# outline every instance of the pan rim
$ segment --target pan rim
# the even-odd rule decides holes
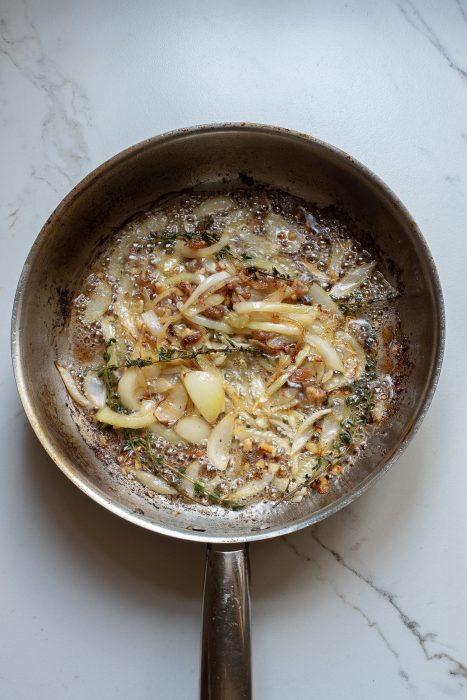
[[[185,540],[207,543],[233,543],[257,541],[285,535],[317,523],[334,514],[355,500],[381,478],[398,459],[414,437],[428,410],[438,383],[443,359],[445,340],[445,314],[443,296],[439,277],[432,255],[424,237],[408,210],[393,191],[367,167],[344,151],[313,136],[282,127],[246,122],[227,122],[221,123],[205,124],[177,129],[146,139],[121,151],[107,160],[82,179],[61,201],[43,225],[30,250],[22,270],[14,298],[11,326],[11,348],[14,374],[21,401],[31,426],[45,450],[58,467],[81,491],[111,512],[134,524],[157,533]],[[245,536],[222,536],[190,530],[178,530],[150,521],[143,515],[130,511],[104,494],[85,475],[77,473],[69,459],[60,455],[41,426],[34,404],[29,395],[23,372],[21,335],[22,304],[29,273],[37,259],[51,223],[104,172],[108,171],[158,143],[182,139],[198,133],[218,133],[224,131],[249,131],[284,136],[294,141],[307,141],[349,163],[366,180],[378,189],[411,226],[413,234],[417,239],[430,270],[438,316],[434,321],[434,330],[437,334],[432,372],[416,411],[403,437],[383,462],[355,488],[323,508],[289,524],[252,532]]]

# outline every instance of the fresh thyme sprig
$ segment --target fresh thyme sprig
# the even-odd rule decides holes
[[[111,356],[109,350],[111,346],[117,342],[115,338],[111,338],[105,342],[103,355],[104,365],[96,369],[97,376],[101,379],[104,384],[106,393],[106,404],[113,410],[122,413],[128,413],[128,410],[121,404],[119,395],[114,391],[114,387],[118,380],[115,373],[120,368],[114,364],[110,364]]]
[[[137,434],[135,435],[128,431],[127,440],[127,447],[134,455],[138,461],[140,466],[143,466],[156,475],[159,476],[170,485],[177,489],[181,495],[197,503],[203,503],[202,497],[206,497],[210,503],[216,504],[234,510],[239,510],[244,508],[245,504],[229,499],[224,498],[214,491],[210,490],[202,480],[191,478],[183,467],[177,468],[166,463],[161,456],[155,454],[152,448],[149,433],[145,432],[143,435]],[[193,486],[195,497],[179,489],[179,488],[183,479]],[[170,477],[163,471],[166,470],[170,472]]]
[[[200,240],[208,244],[213,244],[219,241],[220,237],[217,235],[209,231],[215,221],[209,216],[201,225],[192,230],[183,229],[183,230],[172,231],[167,229],[155,232],[151,232],[149,235],[151,242],[158,243],[172,243],[177,240],[181,240],[188,242],[196,240]]]
[[[273,266],[271,271],[258,267],[254,265],[248,265],[246,268],[247,271],[255,274],[256,275],[258,274],[264,276],[271,277],[277,279],[287,280],[287,281],[291,280],[291,276],[287,274],[280,273],[278,269]]]
[[[126,359],[125,367],[146,367],[161,362],[169,362],[175,360],[190,360],[195,359],[200,355],[206,355],[219,353],[223,354],[242,353],[246,353],[258,355],[264,354],[259,348],[235,344],[231,341],[227,340],[230,345],[219,348],[213,348],[205,345],[191,350],[186,350],[174,348],[160,348],[155,358],[146,358]]]

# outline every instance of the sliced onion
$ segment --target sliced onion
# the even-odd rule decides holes
[[[224,409],[225,405],[225,395],[223,385],[221,379],[217,375],[210,372],[200,371],[195,370],[186,373],[183,378],[184,383],[189,395],[199,412],[208,422],[213,423]]]
[[[273,333],[277,335],[293,336],[294,337],[301,335],[300,329],[295,325],[284,323],[276,323],[264,321],[250,321],[246,326],[248,329]]]
[[[316,350],[323,360],[326,365],[331,369],[344,373],[344,367],[341,359],[334,348],[332,346],[325,338],[309,333],[307,333],[305,337],[307,343]]]
[[[119,297],[113,304],[114,313],[116,314],[125,330],[135,339],[138,340],[138,329],[135,318],[135,314],[130,311],[130,304],[125,301],[120,294]]]
[[[187,403],[188,397],[185,388],[181,382],[177,382],[169,391],[166,398],[158,405],[155,414],[156,418],[163,423],[172,423],[180,419],[184,413]]]
[[[339,332],[335,334],[337,339],[344,342],[348,348],[349,346],[351,350],[356,356],[358,363],[356,378],[360,377],[364,373],[366,364],[366,356],[364,350],[360,344],[352,334],[343,332]]]
[[[153,381],[152,386],[155,393],[163,394],[170,390],[174,384],[164,377],[159,377]]]
[[[124,370],[122,375],[119,381],[117,390],[122,404],[127,408],[134,411],[140,410],[143,391],[146,383],[144,376],[140,368],[136,367],[131,367]]]
[[[216,468],[223,471],[227,467],[230,457],[230,453],[234,430],[234,413],[229,413],[214,427],[208,440],[207,447],[207,456],[210,463]]]
[[[327,414],[331,413],[331,409],[323,409],[313,413],[304,420],[296,433],[292,444],[291,453],[295,454],[301,450],[308,440],[313,429],[313,426],[315,422]]]
[[[222,333],[230,335],[234,333],[234,331],[231,326],[224,322],[210,319],[200,314],[188,314],[188,313],[184,315],[191,323],[205,327],[209,329],[216,330]]]
[[[73,376],[69,370],[63,367],[56,363],[56,367],[61,377],[67,391],[71,398],[78,404],[85,408],[89,409],[94,408],[92,404],[80,391],[77,387]]]
[[[245,500],[253,497],[258,495],[264,491],[271,482],[271,479],[264,478],[259,480],[253,480],[248,482],[244,485],[231,494],[231,498],[238,500]]]
[[[212,245],[200,248],[192,248],[186,244],[177,244],[176,249],[177,253],[184,257],[193,258],[203,258],[212,256],[227,245],[230,240],[230,236],[228,233],[224,233],[218,241]]]
[[[194,485],[191,481],[198,481],[199,473],[201,465],[198,461],[193,461],[186,469],[185,475],[187,478],[182,478],[182,488],[189,496],[193,497],[195,494],[195,489]]]
[[[149,310],[142,314],[141,318],[146,329],[147,329],[156,339],[162,327],[160,319],[157,315],[153,310]]]
[[[242,314],[246,313],[248,314],[260,312],[261,313],[265,312],[282,315],[287,315],[291,313],[299,315],[312,315],[316,318],[318,314],[317,310],[310,306],[305,305],[265,301],[255,301],[251,302],[241,302],[234,304],[233,308],[237,313]]]
[[[177,435],[175,431],[156,421],[148,425],[149,432],[170,442],[176,444],[181,442],[182,440],[181,436]]]
[[[193,415],[191,416],[182,417],[175,426],[175,432],[185,440],[193,444],[199,444],[208,439],[211,432],[211,426],[200,416]]]
[[[321,283],[329,283],[329,279],[328,275],[324,272],[320,270],[314,265],[306,260],[302,258],[300,261],[303,266]]]
[[[267,388],[266,393],[269,397],[276,391],[283,386],[293,372],[300,367],[303,362],[304,362],[310,351],[310,345],[305,345],[302,349],[297,355],[294,364],[289,366],[283,374],[279,377]]]
[[[107,311],[112,299],[112,291],[109,285],[106,282],[100,281],[97,284],[90,297],[86,308],[83,314],[83,323],[90,324],[100,319],[105,313]]]
[[[177,494],[177,490],[161,478],[151,473],[141,470],[134,473],[135,479],[149,489],[161,495],[173,495]]]
[[[210,198],[208,198],[194,209],[193,214],[198,220],[214,214],[232,209],[236,205],[232,198],[226,195],[220,195]]]
[[[348,272],[331,288],[330,293],[333,298],[341,299],[342,298],[348,297],[351,292],[358,288],[373,270],[376,266],[376,262],[370,262],[353,268]]]
[[[319,284],[313,283],[309,290],[309,295],[312,300],[314,304],[318,304],[324,308],[326,308],[334,314],[340,317],[344,316],[343,315],[337,304],[333,301],[331,297]]]
[[[322,452],[324,453],[332,450],[334,441],[337,439],[339,431],[339,422],[334,415],[329,415],[324,418],[322,425],[322,429],[320,437],[320,444]]]
[[[84,391],[88,399],[94,408],[102,408],[106,403],[106,388],[104,383],[101,378],[94,372],[90,371],[86,373],[83,384]]]
[[[180,309],[183,312],[187,310],[198,299],[204,294],[209,291],[212,293],[217,289],[225,285],[227,281],[231,279],[231,275],[225,271],[221,271],[208,277],[196,288]]]
[[[332,243],[332,247],[330,259],[328,265],[327,271],[330,278],[333,281],[337,279],[341,271],[342,266],[346,254],[350,251],[352,244],[350,240],[335,239]]]
[[[111,425],[117,428],[123,428],[136,429],[148,427],[154,420],[154,413],[155,403],[152,401],[144,401],[139,412],[128,415],[114,411],[107,406],[100,409],[95,415],[97,421]]]

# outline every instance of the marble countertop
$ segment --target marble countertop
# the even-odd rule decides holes
[[[117,519],[82,495],[49,461],[32,432],[19,403],[10,365],[8,325],[16,282],[28,251],[44,220],[69,189],[98,164],[127,146],[157,133],[197,123],[246,120],[281,125],[312,134],[349,152],[383,178],[407,206],[425,234],[438,266],[446,300],[448,332],[445,361],[439,387],[425,422],[403,457],[376,486],[344,511],[317,526],[281,540],[251,546],[253,577],[252,601],[255,697],[268,700],[285,698],[370,699],[466,697],[467,689],[467,555],[466,365],[467,327],[465,282],[467,255],[467,0],[426,0],[305,2],[245,2],[123,1],[3,0],[0,10],[1,257],[0,298],[2,316],[0,361],[2,456],[0,499],[1,582],[0,697],[6,700],[197,698],[203,546],[158,537]]]

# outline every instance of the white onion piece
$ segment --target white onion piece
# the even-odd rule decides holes
[[[135,315],[130,312],[129,304],[123,300],[121,294],[115,303],[114,301],[113,308],[114,312],[118,317],[123,327],[134,339],[138,340],[138,329],[135,318]]]
[[[220,195],[207,199],[199,205],[193,210],[193,214],[198,220],[214,214],[232,209],[236,205],[232,198],[228,196]]]
[[[263,312],[277,314],[286,316],[290,314],[301,315],[312,315],[315,319],[318,314],[318,310],[310,306],[304,305],[277,302],[263,301],[254,301],[252,302],[237,302],[233,307],[236,312],[240,314],[263,313]]]
[[[236,500],[244,500],[258,495],[265,490],[265,488],[271,483],[271,479],[264,478],[260,480],[256,480],[248,482],[243,486],[238,489],[232,493],[230,497]]]
[[[228,233],[224,233],[218,241],[212,245],[200,248],[192,248],[186,244],[177,244],[176,251],[180,256],[191,258],[202,258],[212,256],[228,244],[230,240],[230,236]]]
[[[225,395],[222,382],[218,376],[210,372],[200,371],[195,370],[186,373],[183,378],[184,383],[190,397],[199,412],[209,423],[213,423],[224,410],[225,404]]]
[[[157,315],[153,310],[150,310],[145,312],[140,316],[146,329],[156,338],[162,327],[160,319]]]
[[[210,276],[203,281],[193,292],[182,307],[180,309],[182,312],[187,310],[202,295],[209,291],[212,293],[217,289],[225,285],[227,281],[231,279],[231,275],[225,271],[221,271]]]
[[[155,393],[159,393],[161,394],[165,393],[171,389],[173,385],[173,382],[170,382],[167,378],[163,377],[159,377],[152,382],[152,387]]]
[[[293,337],[301,335],[300,329],[295,325],[284,323],[276,323],[264,321],[250,321],[246,326],[248,329],[273,333],[278,335],[291,336]]]
[[[219,470],[225,470],[228,464],[230,457],[230,452],[234,429],[234,413],[229,413],[214,427],[208,440],[207,447],[207,456],[210,463]]]
[[[90,324],[100,319],[105,313],[107,311],[112,299],[112,290],[106,282],[100,281],[97,284],[90,297],[86,308],[83,314],[83,323]]]
[[[211,432],[211,426],[200,416],[193,415],[191,416],[182,417],[175,426],[175,432],[185,440],[193,444],[199,444],[208,439]]]
[[[313,413],[304,420],[296,433],[292,444],[291,453],[295,454],[300,451],[308,440],[313,428],[314,423],[325,415],[331,413],[331,409],[323,409]]]
[[[81,393],[77,387],[74,379],[70,371],[56,363],[56,367],[61,377],[67,391],[71,398],[78,404],[87,409],[92,409],[93,407],[92,403]]]
[[[357,375],[356,378],[358,378],[364,373],[366,364],[366,356],[364,351],[362,347],[355,337],[348,333],[342,332],[336,333],[336,339],[344,341],[351,350],[356,355],[358,363]]]
[[[155,403],[152,401],[144,401],[139,412],[127,415],[114,411],[107,406],[100,409],[95,415],[97,421],[111,425],[117,428],[123,428],[136,429],[148,427],[154,420],[154,413]]]
[[[86,396],[94,408],[102,408],[106,403],[106,388],[104,383],[101,378],[94,372],[90,371],[86,373],[83,383],[83,386]]]
[[[339,428],[339,422],[334,415],[329,415],[324,418],[322,425],[322,429],[320,437],[320,444],[322,452],[326,452],[332,450],[334,441],[338,438]]]
[[[321,283],[325,284],[329,282],[329,278],[327,274],[316,267],[316,266],[304,259],[301,259],[301,264]]]
[[[161,478],[155,475],[145,471],[140,470],[134,473],[135,479],[149,489],[161,495],[174,495],[178,493],[175,488],[171,486]]]
[[[309,333],[307,333],[305,337],[307,343],[317,351],[322,358],[324,362],[329,368],[344,373],[344,367],[341,359],[334,348],[332,346],[325,338]]]
[[[346,254],[350,251],[352,244],[351,240],[345,240],[335,239],[332,243],[332,248],[327,270],[329,276],[331,280],[335,281],[338,277],[341,271],[342,266]]]
[[[331,288],[330,293],[333,298],[341,299],[346,297],[353,291],[358,288],[374,268],[376,264],[375,262],[371,262],[353,268],[348,272]]]
[[[182,382],[178,382],[169,391],[166,398],[158,405],[155,414],[158,420],[163,423],[172,423],[178,420],[184,414],[187,403],[188,397]]]
[[[337,304],[333,301],[331,297],[319,284],[313,283],[309,290],[309,295],[312,300],[314,304],[318,304],[324,308],[326,308],[334,314],[340,317],[344,316],[343,315]]]
[[[193,497],[195,494],[195,490],[194,485],[191,481],[198,481],[199,473],[201,465],[198,461],[193,461],[186,469],[185,475],[187,478],[182,478],[182,486],[184,490],[189,496]]]
[[[117,390],[122,404],[127,408],[134,411],[140,410],[143,391],[146,382],[143,374],[140,368],[136,367],[131,367],[124,370],[122,375],[119,381]]]
[[[234,333],[234,329],[229,325],[222,321],[217,321],[206,317],[200,314],[190,314],[186,313],[185,316],[190,322],[213,330],[216,330],[222,333],[230,335]]]
[[[148,426],[149,432],[170,442],[176,444],[181,442],[182,440],[181,436],[177,435],[174,430],[171,429],[161,423],[155,421]]]
[[[310,351],[310,345],[305,345],[302,349],[297,355],[294,364],[288,367],[284,373],[279,377],[267,388],[266,393],[269,397],[276,391],[283,386],[289,377],[294,371],[300,367],[307,357]]]

